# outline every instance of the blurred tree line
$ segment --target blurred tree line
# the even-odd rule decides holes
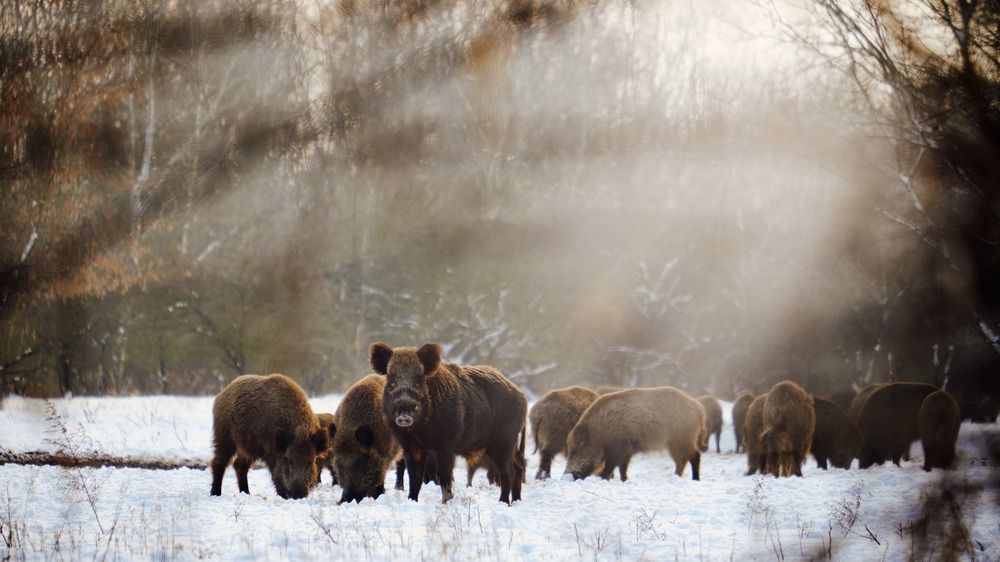
[[[494,0],[460,2],[138,1],[31,0],[0,5],[0,177],[3,181],[0,247],[0,390],[28,394],[214,393],[240,373],[286,372],[313,392],[339,391],[367,372],[367,346],[378,338],[399,346],[439,340],[452,361],[493,364],[535,393],[566,384],[673,385],[726,398],[746,385],[761,391],[782,378],[797,379],[819,394],[886,379],[926,380],[974,394],[998,393],[998,239],[997,7],[992,3],[927,2],[930,11],[896,13],[891,4],[813,1],[809,29],[777,21],[792,42],[787,63],[732,63],[732,44],[708,45],[719,24],[712,8],[623,2]],[[815,48],[824,64],[801,73],[803,46]],[[928,53],[921,33],[940,42]]]

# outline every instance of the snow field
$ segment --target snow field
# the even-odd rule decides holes
[[[251,496],[237,494],[234,471],[226,471],[222,497],[209,498],[210,474],[201,470],[85,469],[0,465],[0,522],[5,540],[0,545],[0,558],[39,560],[79,559],[230,560],[484,559],[509,560],[565,559],[638,560],[752,560],[825,558],[828,548],[835,560],[902,560],[910,557],[912,536],[907,526],[920,517],[924,488],[940,479],[944,472],[923,473],[919,443],[912,447],[912,461],[865,470],[818,470],[810,458],[801,478],[744,477],[745,456],[728,453],[734,445],[728,404],[724,404],[723,454],[703,453],[701,482],[675,477],[673,462],[666,453],[639,455],[631,462],[629,482],[592,477],[575,483],[559,479],[566,460],[558,456],[552,467],[557,477],[541,483],[532,479],[539,463],[530,440],[524,500],[510,507],[498,502],[499,488],[489,486],[481,470],[472,488],[465,488],[465,465],[457,461],[454,501],[441,506],[439,487],[425,484],[417,504],[406,499],[406,493],[393,490],[394,472],[387,474],[387,493],[378,499],[337,506],[341,491],[325,481],[303,500],[281,500],[275,493],[265,468],[250,471]],[[211,398],[145,397],[141,398],[78,398],[52,401],[60,416],[79,440],[83,433],[105,454],[205,459],[211,456]],[[0,447],[18,452],[51,449],[44,401],[10,398],[0,412]],[[962,508],[979,559],[1000,560],[1000,521],[993,489]],[[1000,427],[963,425],[958,475],[976,480],[988,479],[992,469],[978,458],[975,443]],[[316,411],[334,411],[338,396],[313,399]]]

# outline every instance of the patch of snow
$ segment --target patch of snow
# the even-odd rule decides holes
[[[337,505],[341,490],[325,481],[303,500],[281,500],[275,493],[266,469],[250,470],[250,495],[238,494],[233,469],[227,469],[221,497],[209,497],[210,472],[188,469],[163,471],[103,468],[77,472],[57,467],[0,465],[0,499],[7,528],[18,528],[18,543],[5,551],[14,559],[92,558],[196,560],[441,559],[457,560],[616,559],[772,559],[778,547],[789,560],[825,556],[825,542],[832,536],[834,560],[905,560],[911,551],[911,536],[896,530],[918,519],[924,490],[942,477],[943,471],[923,472],[920,443],[913,445],[912,461],[865,470],[819,470],[810,458],[801,478],[745,477],[745,456],[733,454],[731,403],[724,402],[723,454],[702,453],[702,481],[674,476],[674,463],[665,452],[635,456],[627,482],[592,477],[574,482],[563,479],[564,457],[555,459],[551,480],[534,482],[539,459],[530,453],[522,501],[510,507],[498,502],[499,489],[488,484],[483,470],[466,489],[464,463],[457,461],[454,500],[441,506],[438,486],[425,485],[417,504],[392,487],[394,474],[387,475],[387,494],[355,504]],[[78,398],[51,401],[68,427],[83,432],[106,454],[207,459],[211,454],[211,397],[162,397]],[[18,451],[51,450],[44,400],[7,397],[0,411],[0,448]],[[963,507],[973,544],[982,544],[979,559],[1000,559],[994,489]],[[993,468],[984,463],[974,445],[1000,425],[962,425],[956,474],[979,481],[988,478]],[[334,411],[340,396],[330,395],[311,399],[315,411]],[[82,475],[93,486],[94,508],[75,484]],[[839,523],[852,510],[858,517],[854,528],[843,533]],[[879,545],[868,537],[865,524],[878,539]]]

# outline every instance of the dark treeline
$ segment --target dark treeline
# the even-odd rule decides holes
[[[892,4],[813,1],[805,14],[774,8],[772,57],[740,34],[751,22],[721,22],[710,7],[635,3],[502,0],[458,2],[108,1],[37,0],[0,5],[0,178],[0,390],[28,394],[215,393],[239,373],[283,372],[314,393],[340,390],[367,373],[367,345],[378,339],[400,346],[439,340],[449,361],[492,364],[535,393],[566,384],[662,385],[728,398],[742,386],[762,391],[788,377],[820,395],[878,380],[916,380],[945,385],[959,396],[998,395],[1000,120],[996,3],[929,2],[897,13]]]

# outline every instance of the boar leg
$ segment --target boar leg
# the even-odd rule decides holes
[[[210,495],[214,496],[220,496],[223,477],[229,462],[236,453],[236,447],[228,438],[217,435],[215,437],[215,448],[214,457],[212,463],[212,483]]]
[[[396,464],[396,475],[395,490],[404,490],[404,476],[406,469],[406,465],[404,460],[400,459]]]
[[[419,492],[423,482],[426,459],[424,452],[417,450],[406,452],[405,457],[406,468],[409,478],[409,490],[408,499],[418,501]]]
[[[442,491],[442,503],[446,503],[453,498],[452,484],[455,459],[455,454],[452,452],[443,452],[439,451],[436,456],[437,462],[437,479]]]
[[[520,501],[521,497],[522,485],[525,479],[526,471],[525,465],[526,463],[520,453],[521,452],[516,452],[513,460],[512,485],[511,483],[512,501]]]
[[[536,475],[536,480],[543,480],[549,478],[551,474],[551,464],[555,455],[554,452],[547,449],[542,449],[541,452],[539,469]]]
[[[253,460],[238,454],[233,464],[237,476],[239,489],[240,492],[249,494],[248,479],[248,471],[253,462]]]
[[[630,457],[625,457],[624,460],[619,463],[618,468],[621,481],[627,481],[627,472],[630,461]]]
[[[693,480],[698,481],[700,480],[700,454],[698,451],[694,451],[693,455],[690,457],[689,461],[692,470]]]
[[[511,503],[511,499],[512,483],[518,471],[514,469],[514,456],[515,448],[513,444],[487,449],[487,455],[492,462],[497,468],[499,475],[501,491],[500,497],[500,501],[509,504]],[[520,484],[518,484],[517,497],[519,500],[520,490]]]
[[[682,477],[687,463],[687,458],[686,458],[678,453],[675,453],[676,448],[668,451],[675,463],[675,474]]]
[[[777,452],[769,452],[766,454],[765,467],[765,472],[779,478],[781,476],[782,462],[781,453]]]

